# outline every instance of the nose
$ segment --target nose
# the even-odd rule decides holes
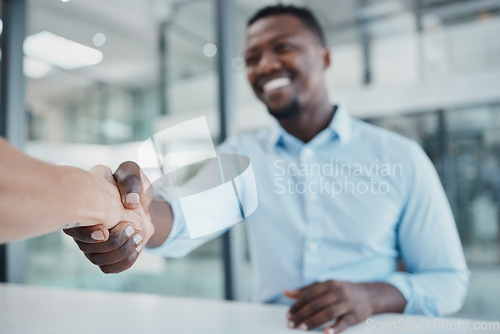
[[[266,52],[264,53],[263,53],[258,64],[257,69],[259,73],[269,73],[273,71],[277,70],[281,68],[281,63],[278,58],[277,55],[272,52]]]

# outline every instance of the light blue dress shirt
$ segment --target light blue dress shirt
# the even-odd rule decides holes
[[[285,289],[293,289],[329,279],[354,282],[386,282],[397,287],[407,301],[405,313],[432,315],[450,314],[459,310],[466,297],[469,275],[462,248],[450,207],[433,165],[418,144],[408,139],[351,117],[340,105],[329,126],[306,144],[289,134],[277,124],[271,128],[231,138],[219,147],[219,152],[243,154],[250,158],[255,175],[259,200],[259,207],[246,221],[253,267],[255,300],[261,302],[292,303],[282,295]],[[168,257],[181,257],[210,239],[190,240],[178,202],[171,202],[175,222],[166,243],[152,251]],[[397,272],[398,258],[404,261],[407,272]]]

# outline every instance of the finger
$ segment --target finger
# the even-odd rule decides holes
[[[130,209],[138,209],[141,205],[141,198],[143,194],[143,188],[142,175],[140,167],[135,163],[131,161],[126,161],[121,164],[115,172],[113,176],[115,180],[121,196],[122,202],[125,208]]]
[[[95,243],[89,243],[75,240],[80,250],[87,254],[92,253],[105,253],[113,251],[121,247],[126,242],[131,239],[135,232],[134,226],[129,222],[121,222],[109,231],[109,238],[105,242]]]
[[[320,282],[316,282],[312,284],[295,290],[285,290],[284,293],[285,296],[292,299],[298,299],[301,295],[303,293],[309,290],[309,289],[313,289],[319,285],[323,283]]]
[[[135,252],[139,252],[142,250],[142,246],[140,243],[142,240],[142,235],[139,240],[134,236],[125,242],[122,246],[117,249],[110,252],[104,253],[91,253],[85,254],[89,261],[98,266],[107,266],[118,263],[126,259]]]
[[[318,327],[341,317],[350,311],[346,303],[339,302],[332,305],[328,307],[324,308],[310,317],[307,318],[300,323],[298,327],[304,330],[310,330]]]
[[[316,298],[325,293],[329,288],[327,281],[322,283],[316,283],[310,286],[300,289],[300,295],[296,302],[292,306],[290,309],[289,314],[293,314],[297,312],[297,311],[311,300]]]
[[[100,224],[98,225],[82,227],[77,227],[63,230],[64,233],[78,241],[86,243],[101,243],[106,241],[109,237],[109,231],[104,225]]]
[[[329,328],[325,329],[324,333],[329,334],[336,334],[340,333],[346,329],[348,327],[353,325],[357,323],[355,316],[351,313],[350,313],[338,318],[338,319],[334,326],[333,326]]]
[[[291,314],[290,319],[298,328],[306,322],[305,326],[310,329],[312,328],[308,323],[312,317],[325,309],[333,310],[332,306],[335,305],[338,300],[337,296],[333,294],[326,294],[311,300],[300,308],[296,312]],[[326,318],[322,323],[332,319],[332,318]],[[322,314],[325,315],[326,313]]]
[[[112,172],[109,167],[102,165],[96,165],[90,169],[90,172],[97,176],[105,178],[108,181],[113,184],[116,184],[115,180],[114,180]]]
[[[292,299],[298,299],[300,296],[300,291],[298,290],[285,290],[284,293],[285,296]]]
[[[115,273],[119,273],[124,271],[128,269],[134,264],[138,257],[142,249],[139,249],[139,251],[134,252],[125,259],[117,263],[116,263],[109,265],[101,266],[100,268],[103,273],[108,274]]]

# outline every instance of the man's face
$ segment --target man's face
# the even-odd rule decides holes
[[[281,14],[263,18],[256,21],[247,29],[245,52],[244,56],[246,61],[247,77],[256,95],[267,107],[272,115],[278,118],[284,118],[292,116],[307,105],[314,106],[315,101],[324,89],[323,75],[324,71],[329,65],[329,54],[327,49],[322,46],[317,36],[312,33],[297,17],[289,14]]]

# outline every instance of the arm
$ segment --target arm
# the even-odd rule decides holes
[[[412,154],[406,167],[407,178],[405,186],[407,190],[404,208],[397,226],[397,246],[409,272],[394,272],[385,282],[355,283],[332,281],[317,283],[295,291],[286,291],[285,296],[296,300],[289,313],[289,326],[311,329],[335,319],[334,325],[326,329],[325,333],[332,329],[337,333],[354,324],[367,319],[371,314],[389,312],[420,314],[432,316],[449,314],[455,312],[462,306],[467,292],[468,272],[454,220],[446,197],[434,167],[421,148],[415,144],[411,149]]]
[[[405,207],[398,225],[398,245],[400,253],[408,272],[396,272],[386,281],[399,289],[407,301],[404,313],[419,314],[434,316],[452,314],[460,309],[466,298],[469,274],[460,240],[451,210],[438,176],[432,164],[421,148],[415,144],[412,154],[411,175],[408,194]]]
[[[114,176],[124,206],[135,211],[149,211],[151,219],[145,220],[140,224],[120,223],[109,231],[109,238],[101,239],[92,238],[93,233],[97,231],[108,233],[103,225],[72,228],[64,232],[74,238],[79,247],[91,262],[99,267],[105,273],[119,273],[128,269],[135,263],[142,248],[137,249],[138,245],[143,244],[150,248],[152,252],[171,257],[181,257],[208,241],[223,233],[224,229],[205,238],[190,239],[180,208],[173,209],[168,202],[159,197],[154,197],[152,201],[147,200],[150,196],[151,184],[138,165],[129,161],[121,164]],[[174,219],[175,212],[179,214]]]
[[[150,252],[173,258],[178,258],[184,256],[201,245],[221,235],[226,230],[221,230],[203,238],[191,239],[178,201],[168,202],[162,198],[172,198],[160,190],[160,196],[154,198],[151,202],[145,203],[144,200],[152,197],[151,185],[144,174],[136,163],[128,161],[121,164],[114,175],[124,207],[128,209],[134,209],[145,207],[149,210],[154,233],[149,236],[141,232],[142,226],[135,224],[128,224],[135,230],[131,233],[140,234],[145,245],[150,248]],[[123,223],[109,231],[109,238],[97,240],[92,238],[92,234],[99,230],[108,233],[102,225],[76,228],[64,231],[69,235],[73,237],[85,255],[94,254],[90,262],[100,267],[104,273],[119,273],[131,267],[137,259],[135,245],[129,241],[134,238],[135,234],[125,235],[127,224]],[[218,148],[220,153],[237,153],[239,145],[235,142],[226,142]],[[128,260],[116,264],[117,260],[121,259],[125,254]],[[128,201],[129,195],[134,201]]]
[[[77,225],[86,226],[102,223],[108,228],[113,227],[119,221],[127,220],[131,218],[121,204],[118,190],[105,180],[93,174],[77,168],[52,165],[29,157],[16,149],[0,138],[0,232],[0,243],[22,238],[31,237],[54,231],[61,228]]]

